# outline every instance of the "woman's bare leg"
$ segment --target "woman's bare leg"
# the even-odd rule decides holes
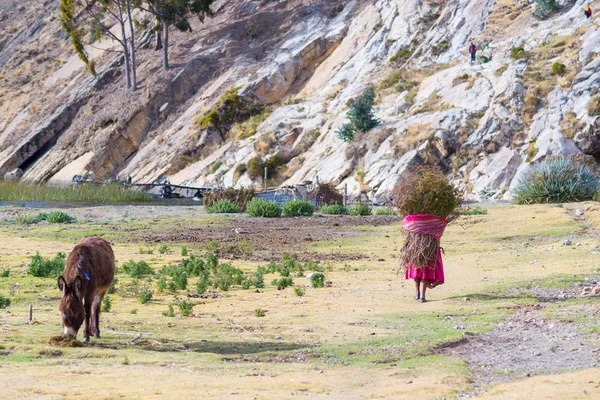
[[[426,290],[428,286],[429,282],[428,280],[424,279],[422,280],[421,281],[421,286],[420,294],[421,292],[420,301],[423,302],[421,303],[426,302]]]
[[[415,294],[414,298],[415,300],[419,300],[420,298],[420,287],[421,279],[414,279],[415,285],[416,294]]]

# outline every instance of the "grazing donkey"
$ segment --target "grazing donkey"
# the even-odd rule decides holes
[[[84,342],[89,342],[90,333],[94,334],[96,338],[100,338],[99,321],[99,316],[103,298],[113,279],[115,270],[113,250],[108,242],[101,238],[96,237],[83,240],[73,248],[67,260],[64,275],[58,276],[58,287],[62,293],[62,297],[59,308],[62,315],[62,323],[64,334],[69,335],[75,339],[79,330],[85,319]]]

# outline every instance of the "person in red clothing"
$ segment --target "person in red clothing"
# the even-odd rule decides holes
[[[588,5],[587,5],[584,11],[584,13],[588,19],[592,16],[592,10],[590,6]]]
[[[476,52],[477,50],[475,44],[472,42],[471,41],[469,48],[469,52],[471,56],[471,64],[474,64],[476,60]]]

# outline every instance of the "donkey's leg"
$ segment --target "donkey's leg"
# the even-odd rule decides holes
[[[104,297],[105,293],[101,293],[103,294],[98,295],[94,298],[93,311],[93,321],[94,329],[93,333],[95,337],[96,338],[100,338],[99,319],[99,317],[101,310],[102,301]]]
[[[92,297],[86,297],[84,302],[85,316],[84,340],[84,342],[89,342],[90,331],[91,329],[90,325],[91,317],[91,311],[92,307],[93,299]]]

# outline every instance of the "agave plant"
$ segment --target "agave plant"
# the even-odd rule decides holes
[[[583,165],[574,163],[570,158],[555,158],[543,161],[531,168],[520,180],[514,192],[514,201],[518,204],[557,203],[591,200],[600,188],[600,183],[597,176],[589,169]]]

